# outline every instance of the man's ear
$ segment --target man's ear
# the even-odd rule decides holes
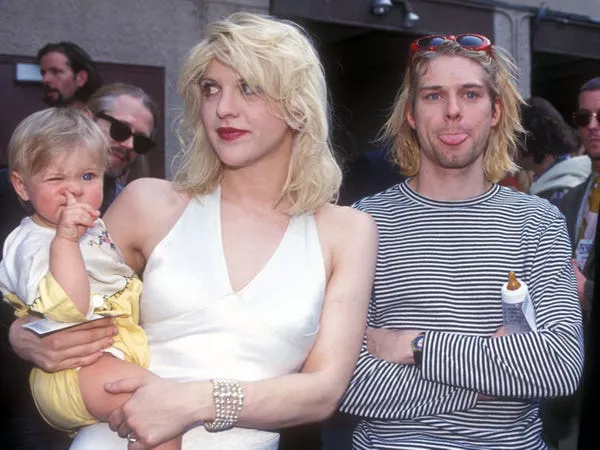
[[[30,200],[24,181],[21,175],[16,171],[11,171],[10,176],[10,180],[17,194],[22,201],[27,202]]]
[[[89,77],[89,76],[87,71],[85,70],[81,70],[76,74],[75,81],[75,82],[78,88],[84,87],[87,82]]]
[[[493,104],[492,105],[492,124],[491,122],[492,127],[497,125],[499,123],[502,113],[502,105],[500,101],[500,98],[497,96],[494,100]]]

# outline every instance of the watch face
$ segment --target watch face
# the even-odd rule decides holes
[[[422,351],[423,347],[424,333],[420,333],[413,339],[411,343],[412,345],[413,354],[415,365],[420,366],[422,362]]]
[[[413,351],[422,351],[423,345],[424,334],[422,332],[413,339],[412,345],[413,347]]]

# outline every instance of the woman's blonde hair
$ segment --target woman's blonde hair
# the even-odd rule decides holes
[[[489,182],[497,182],[508,173],[513,173],[518,169],[513,159],[516,153],[520,137],[524,131],[520,121],[520,106],[523,100],[516,86],[517,69],[507,52],[493,45],[491,54],[481,51],[470,51],[451,41],[447,41],[432,51],[426,51],[415,53],[405,74],[403,85],[396,99],[392,113],[383,128],[381,135],[382,141],[391,142],[392,158],[405,176],[416,176],[420,167],[420,148],[416,132],[410,126],[407,119],[407,113],[414,110],[420,80],[430,61],[438,56],[462,56],[478,63],[483,69],[486,75],[485,82],[492,102],[491,108],[497,99],[501,106],[501,115],[499,123],[492,128],[487,146],[484,152],[484,175]]]
[[[91,154],[98,168],[105,170],[108,160],[109,143],[101,129],[87,114],[76,108],[56,107],[42,110],[34,113],[24,119],[15,129],[12,135],[8,146],[9,162],[9,173],[16,172],[29,176],[34,175],[48,166],[57,156],[62,157],[70,152],[85,151]]]
[[[289,213],[294,214],[312,211],[337,198],[342,176],[331,147],[329,136],[330,113],[324,72],[315,49],[306,34],[294,23],[256,14],[237,12],[225,19],[208,25],[206,38],[193,48],[184,66],[179,82],[179,91],[184,100],[184,113],[180,125],[179,134],[182,150],[176,159],[175,185],[194,194],[205,194],[213,190],[221,180],[222,164],[210,146],[201,118],[202,94],[200,82],[209,63],[215,58],[235,70],[245,82],[265,99],[279,105],[281,117],[294,132],[293,149],[286,179],[279,200],[290,204]]]

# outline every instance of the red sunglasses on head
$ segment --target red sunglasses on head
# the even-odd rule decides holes
[[[460,34],[458,35],[450,35],[446,36],[442,35],[433,35],[427,36],[417,39],[411,43],[411,59],[417,52],[430,51],[436,51],[444,42],[455,42],[466,50],[475,51],[485,51],[492,57],[492,43],[488,38],[482,35],[474,34]]]

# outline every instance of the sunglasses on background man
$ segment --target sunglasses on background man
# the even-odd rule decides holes
[[[600,110],[596,112],[582,111],[578,111],[572,114],[573,118],[576,125],[581,128],[589,126],[594,117],[599,127],[600,125]]]
[[[156,142],[149,137],[141,133],[133,132],[128,124],[117,119],[105,113],[97,113],[96,117],[110,122],[109,134],[112,139],[118,142],[122,142],[133,136],[133,150],[138,154],[144,154],[146,153],[156,146]]]

